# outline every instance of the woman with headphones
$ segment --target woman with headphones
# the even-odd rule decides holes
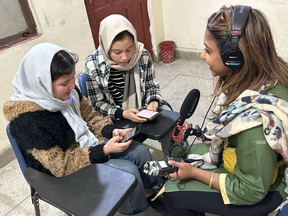
[[[285,169],[288,158],[287,144],[288,118],[288,67],[286,62],[277,54],[268,22],[263,13],[248,6],[238,5],[229,7],[224,6],[209,18],[204,37],[204,48],[201,57],[208,65],[212,74],[216,79],[214,91],[215,100],[212,115],[207,124],[207,131],[205,136],[211,140],[210,145],[197,144],[192,147],[188,153],[200,154],[205,163],[200,164],[181,163],[171,160],[167,163],[174,167],[178,167],[178,171],[170,174],[170,179],[165,185],[164,198],[171,216],[202,215],[206,212],[223,216],[228,215],[239,216],[246,215],[253,216],[276,215],[278,206],[285,201],[286,193]]]

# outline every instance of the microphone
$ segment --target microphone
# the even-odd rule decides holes
[[[180,129],[183,125],[186,119],[192,116],[195,111],[199,101],[200,95],[200,91],[197,89],[192,89],[188,94],[184,100],[181,106],[180,111],[180,116],[179,121],[172,136],[172,142],[174,142],[175,138],[179,135]]]

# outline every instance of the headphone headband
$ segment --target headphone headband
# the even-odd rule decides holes
[[[232,19],[231,36],[234,36],[241,37],[242,33],[242,31],[247,21],[248,16],[250,12],[251,8],[250,6],[238,5],[236,5],[234,9],[233,15]]]
[[[226,41],[225,41],[221,47],[221,57],[223,62],[226,66],[231,68],[233,69],[237,69],[242,67],[244,61],[242,52],[238,48],[238,43],[239,39],[242,35],[243,29],[246,23],[252,7],[248,6],[240,5],[236,5],[233,12],[231,26],[230,35]]]

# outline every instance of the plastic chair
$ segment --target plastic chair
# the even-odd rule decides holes
[[[78,77],[78,81],[80,89],[81,92],[83,96],[87,97],[88,96],[86,82],[86,76],[84,72],[82,72]]]
[[[93,164],[85,167],[70,175],[61,177],[56,177],[42,173],[32,168],[28,167],[24,156],[16,141],[11,134],[9,123],[6,128],[7,135],[11,144],[22,172],[27,182],[30,186],[31,192],[32,204],[34,205],[35,215],[40,216],[39,198],[40,199],[54,206],[69,215],[81,216],[86,215],[92,216],[105,215],[114,215],[137,185],[137,179],[133,174],[120,170],[105,164]],[[119,187],[119,182],[121,182],[121,187]]]

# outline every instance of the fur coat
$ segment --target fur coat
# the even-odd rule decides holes
[[[10,127],[11,133],[20,147],[26,158],[28,166],[38,170],[58,177],[68,175],[92,163],[99,163],[106,162],[109,158],[109,156],[103,154],[104,139],[103,134],[109,139],[112,135],[113,126],[109,117],[104,117],[98,112],[93,109],[90,102],[85,97],[81,98],[80,107],[82,117],[87,123],[91,132],[95,134],[99,140],[101,144],[88,148],[80,148],[79,143],[75,143],[75,134],[61,113],[62,112],[52,112],[45,110],[36,103],[29,101],[9,101],[4,104],[3,109],[4,115],[10,123]],[[110,137],[107,137],[108,133]]]

